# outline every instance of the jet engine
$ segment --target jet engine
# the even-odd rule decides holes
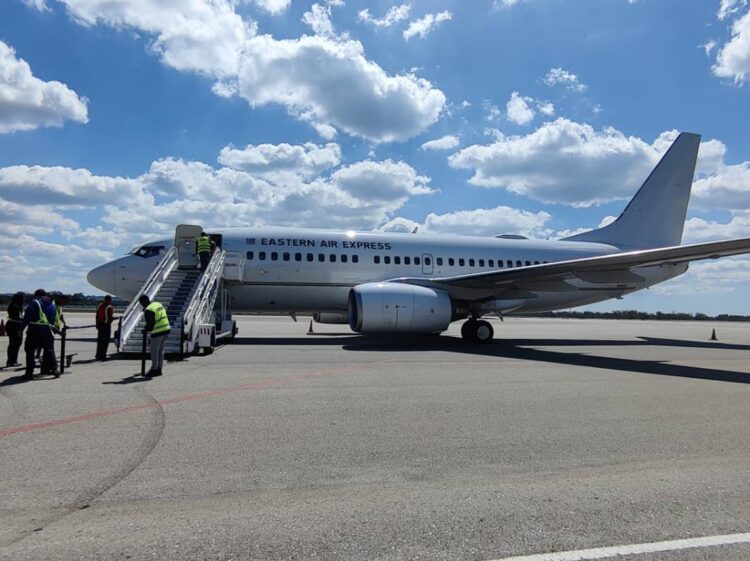
[[[392,282],[363,283],[350,290],[349,297],[349,323],[352,330],[363,333],[409,332],[416,333],[436,333],[444,331],[448,326],[452,318],[452,305],[450,297],[446,292],[425,287]]]

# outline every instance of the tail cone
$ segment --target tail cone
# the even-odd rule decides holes
[[[6,334],[4,320],[0,320],[0,336],[5,336]]]
[[[715,329],[713,329],[712,332],[710,339],[711,341],[715,341],[719,340],[717,338]]]
[[[313,328],[313,320],[310,320],[308,331],[307,333],[310,334],[314,333]]]

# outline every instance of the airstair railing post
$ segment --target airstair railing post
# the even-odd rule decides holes
[[[145,375],[146,354],[147,334],[146,330],[144,328],[143,332],[142,342],[141,365],[141,376]]]
[[[185,321],[186,319],[183,315],[180,333],[180,360],[183,360],[185,355]]]

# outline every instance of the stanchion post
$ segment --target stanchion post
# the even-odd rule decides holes
[[[61,374],[64,373],[65,365],[66,341],[66,334],[67,330],[64,326],[61,331],[61,344],[60,363],[60,367],[59,369]]]
[[[141,376],[145,375],[146,369],[145,371],[146,357],[146,342],[147,334],[145,330],[143,332],[142,344],[141,367]]]

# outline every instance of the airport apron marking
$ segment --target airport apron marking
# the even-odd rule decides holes
[[[737,533],[667,541],[606,547],[550,553],[546,553],[497,559],[492,561],[589,561],[628,556],[700,548],[750,543],[750,533]]]
[[[382,360],[373,362],[354,365],[347,367],[306,373],[275,379],[270,379],[257,382],[187,395],[115,409],[98,411],[83,415],[46,421],[8,429],[0,430],[0,438],[14,434],[34,431],[52,427],[86,421],[98,418],[118,415],[168,405],[209,398],[219,397],[235,392],[256,390],[265,388],[309,379],[348,373],[360,370],[377,367],[390,361]]]

